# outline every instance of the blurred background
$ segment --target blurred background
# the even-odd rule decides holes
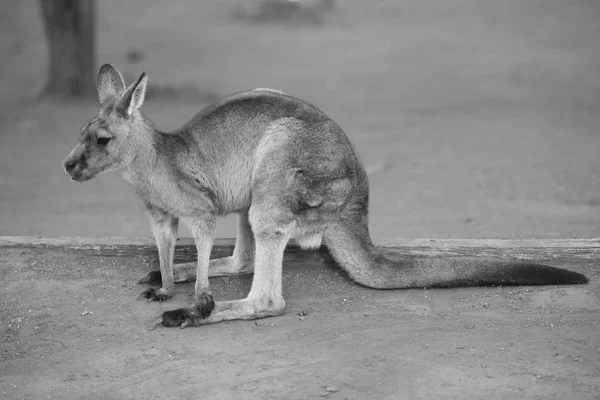
[[[162,130],[172,130],[186,122],[203,107],[228,93],[258,87],[278,88],[313,103],[334,119],[354,142],[371,176],[370,230],[374,238],[559,238],[600,237],[600,3],[594,0],[332,0],[225,0],[215,1],[101,0],[0,0],[0,235],[67,236],[150,236],[149,224],[138,200],[116,171],[82,184],[72,182],[62,169],[62,161],[77,142],[81,125],[99,112],[92,85],[99,65],[109,62],[122,71],[128,84],[145,70],[151,83],[143,110]],[[219,224],[218,237],[235,237],[235,216],[229,216]],[[55,65],[70,65],[76,69],[60,72]],[[190,236],[185,227],[180,236]]]

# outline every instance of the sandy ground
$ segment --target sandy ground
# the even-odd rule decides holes
[[[372,169],[370,226],[373,237],[433,238],[559,238],[600,237],[600,8],[594,1],[522,0],[467,0],[377,1],[343,0],[321,28],[245,24],[230,18],[234,1],[180,2],[98,0],[99,63],[112,62],[132,81],[143,69],[161,87],[184,89],[178,96],[149,98],[143,109],[164,130],[182,125],[213,97],[253,87],[279,88],[317,104],[343,127],[366,163]],[[514,288],[376,292],[352,285],[330,267],[285,266],[288,315],[257,322],[232,322],[193,330],[165,329],[148,334],[142,326],[162,310],[188,303],[191,286],[182,285],[179,296],[163,306],[134,301],[140,289],[133,282],[148,269],[148,260],[86,259],[47,253],[10,251],[0,254],[1,306],[0,398],[18,398],[180,398],[436,398],[598,398],[600,369],[598,268],[588,263],[573,265],[594,279],[585,287]],[[80,185],[71,182],[62,170],[62,161],[76,142],[81,125],[98,112],[93,101],[63,102],[35,100],[44,82],[46,55],[37,1],[3,0],[0,15],[0,235],[67,236],[150,236],[146,218],[133,194],[114,172]],[[242,297],[248,288],[247,279],[212,282],[219,298]],[[235,218],[227,217],[218,229],[218,237],[234,237]],[[127,61],[126,53],[139,50],[145,57],[138,65]],[[309,312],[302,321],[295,312]]]
[[[0,331],[0,398],[13,399],[290,399],[597,399],[600,392],[600,338],[598,334],[600,317],[600,274],[595,262],[555,259],[551,262],[587,274],[593,282],[585,286],[479,288],[439,290],[378,291],[355,286],[330,265],[323,264],[313,252],[300,261],[287,260],[283,278],[288,311],[284,316],[254,321],[239,321],[185,329],[160,327],[150,332],[143,328],[163,311],[184,306],[193,299],[193,284],[178,284],[176,297],[162,304],[134,300],[143,288],[133,282],[147,273],[149,260],[126,258],[95,258],[19,249],[0,251]],[[216,299],[241,299],[250,287],[250,277],[210,279]]]

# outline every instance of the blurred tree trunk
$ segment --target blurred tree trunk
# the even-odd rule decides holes
[[[95,52],[96,48],[95,35],[95,0],[40,0],[41,9],[45,27],[49,57],[47,82],[43,94],[71,97],[95,96]]]

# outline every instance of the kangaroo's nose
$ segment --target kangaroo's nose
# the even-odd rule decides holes
[[[77,166],[77,162],[76,160],[73,160],[69,161],[65,161],[64,165],[66,172],[70,172]]]

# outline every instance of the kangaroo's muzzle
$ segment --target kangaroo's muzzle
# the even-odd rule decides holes
[[[88,175],[88,166],[85,147],[80,142],[70,153],[63,163],[64,169],[67,174],[75,181],[81,181],[89,179],[85,176]]]
[[[80,156],[76,158],[69,157],[63,162],[65,171],[73,180],[78,181],[84,181],[89,179],[93,176],[89,176],[88,166],[84,156]]]

